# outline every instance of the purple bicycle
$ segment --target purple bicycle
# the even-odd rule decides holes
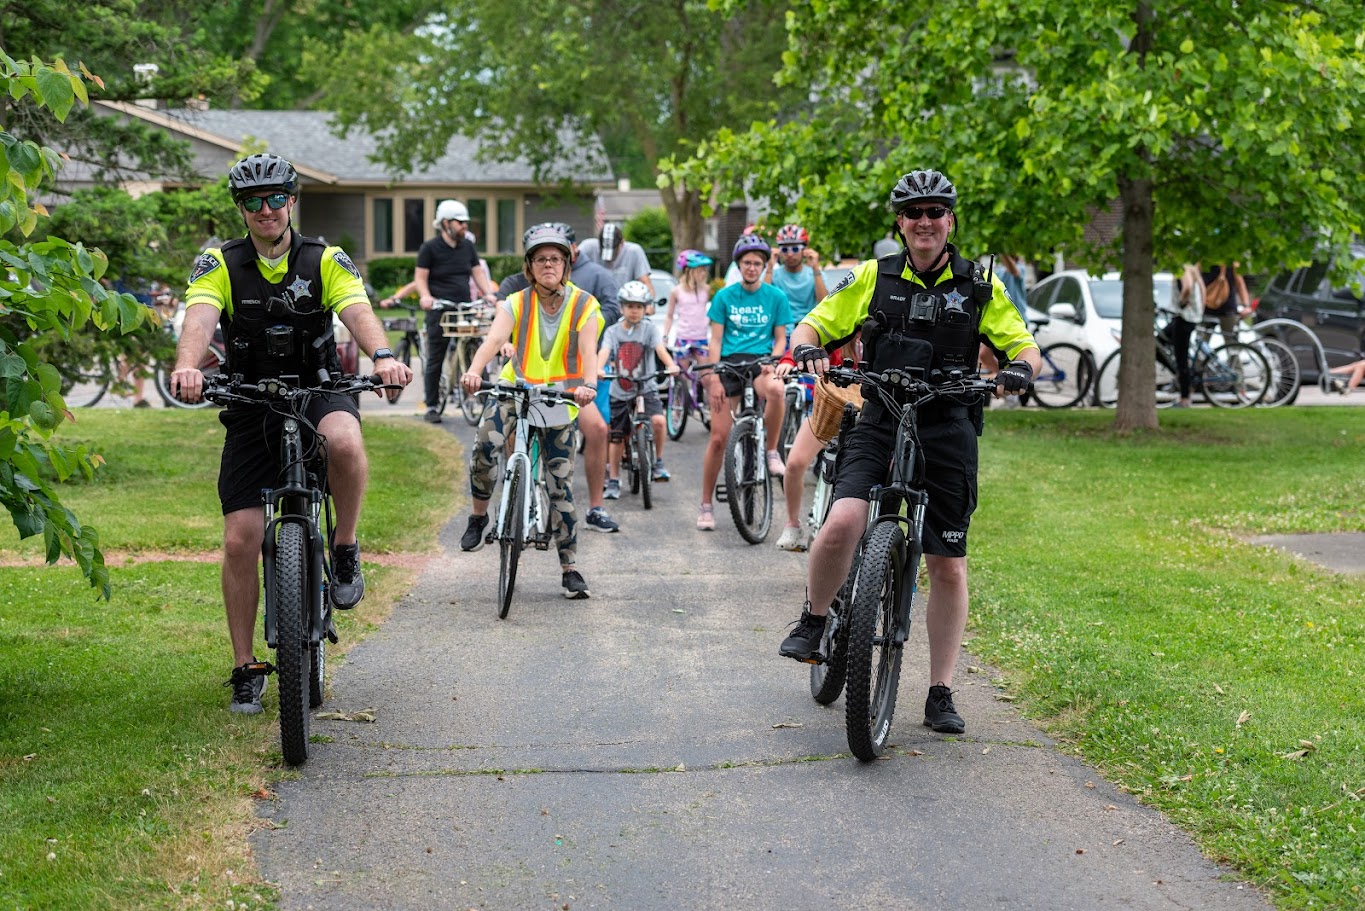
[[[670,440],[676,441],[681,438],[690,416],[694,415],[709,431],[710,425],[710,413],[706,395],[699,376],[693,369],[706,350],[693,344],[674,350],[674,356],[680,367],[679,373],[673,376],[668,384],[665,411],[667,432]]]

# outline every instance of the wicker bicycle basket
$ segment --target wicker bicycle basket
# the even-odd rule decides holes
[[[480,336],[485,335],[491,323],[491,319],[487,318],[481,310],[467,304],[442,312],[440,320],[443,335],[447,337]]]
[[[850,403],[861,409],[863,402],[861,391],[859,386],[841,387],[822,377],[815,385],[812,414],[809,420],[811,429],[814,435],[822,444],[827,443],[838,434],[845,406]]]

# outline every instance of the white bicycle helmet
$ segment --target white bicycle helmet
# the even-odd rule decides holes
[[[447,199],[438,204],[433,222],[433,228],[440,228],[443,222],[447,220],[455,220],[468,223],[469,219],[469,214],[465,205],[457,200]]]
[[[617,300],[623,306],[627,303],[635,303],[647,306],[654,301],[648,285],[638,280],[632,280],[623,284],[618,291]]]

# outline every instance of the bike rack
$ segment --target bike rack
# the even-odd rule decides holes
[[[1310,327],[1296,320],[1285,318],[1274,318],[1252,324],[1250,328],[1259,335],[1263,330],[1282,327],[1300,331],[1311,340],[1319,375],[1318,382],[1321,391],[1327,393],[1331,391],[1330,372],[1324,349],[1320,340]]]

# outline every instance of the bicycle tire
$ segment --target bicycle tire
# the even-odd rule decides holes
[[[689,400],[688,385],[686,378],[681,375],[670,377],[666,410],[666,428],[669,439],[673,441],[679,441],[684,433],[688,419],[691,404]]]
[[[519,560],[525,544],[526,529],[523,524],[527,480],[524,476],[523,462],[513,462],[513,469],[508,473],[505,483],[510,485],[510,494],[507,499],[509,513],[506,518],[499,541],[500,554],[498,600],[498,617],[503,620],[508,616],[514,591]]]
[[[1047,346],[1041,353],[1043,363],[1032,385],[1030,396],[1039,406],[1049,409],[1060,409],[1073,407],[1082,402],[1090,389],[1094,371],[1090,357],[1076,345],[1062,342]]]
[[[846,621],[850,593],[859,564],[859,554],[855,554],[849,573],[831,605],[822,644],[822,651],[826,658],[823,663],[810,665],[810,688],[812,697],[817,704],[830,705],[837,699],[844,688],[847,676],[848,640],[848,625]]]
[[[798,390],[787,390],[784,396],[784,415],[778,438],[778,449],[784,464],[799,431],[803,416],[800,404],[800,394]]]
[[[276,672],[279,695],[279,717],[283,761],[292,766],[302,765],[307,759],[310,719],[308,678],[309,674],[308,571],[308,546],[304,525],[293,521],[279,524],[275,545],[274,590],[274,607],[276,631]]]
[[[1301,388],[1302,380],[1299,364],[1292,348],[1279,339],[1271,337],[1260,337],[1255,345],[1265,358],[1270,369],[1270,380],[1265,397],[1260,404],[1264,407],[1276,407],[1294,403]]]
[[[1093,393],[1096,403],[1101,407],[1111,409],[1117,407],[1118,385],[1118,375],[1121,358],[1121,350],[1115,350],[1107,358],[1096,374],[1093,389]],[[1167,364],[1163,356],[1157,355],[1155,367],[1155,403],[1158,410],[1172,407],[1179,399],[1178,378],[1173,365]]]
[[[755,416],[746,416],[735,421],[727,441],[724,462],[724,469],[729,509],[737,529],[744,540],[751,544],[763,543],[770,531],[773,498],[771,478],[759,461],[766,457],[760,450]]]
[[[638,426],[634,432],[635,440],[637,473],[639,477],[639,485],[643,508],[647,510],[652,509],[652,477],[654,445],[651,426],[646,423]]]
[[[1213,377],[1203,376],[1201,386],[1205,399],[1216,407],[1238,409],[1258,404],[1264,399],[1269,385],[1270,369],[1264,356],[1252,346],[1239,342],[1229,342],[1213,350],[1211,361],[1221,365],[1224,372]]]
[[[109,390],[113,375],[109,362],[102,358],[93,365],[83,366],[73,373],[63,374],[61,386],[63,400],[68,408],[91,407],[97,404]]]
[[[171,364],[158,364],[154,372],[154,381],[158,393],[166,406],[194,410],[206,408],[213,404],[209,400],[201,398],[200,402],[190,403],[184,402],[173,396],[170,387],[170,380],[174,367],[173,361]],[[206,379],[221,374],[226,362],[226,351],[216,342],[211,342],[200,365],[200,369]]]
[[[845,693],[847,738],[852,755],[863,761],[873,761],[884,751],[894,715],[903,650],[904,633],[908,630],[908,611],[904,611],[905,621],[901,620],[906,570],[912,574],[918,567],[902,567],[905,532],[898,522],[883,522],[874,527],[866,543],[853,586],[848,619],[848,645]]]

